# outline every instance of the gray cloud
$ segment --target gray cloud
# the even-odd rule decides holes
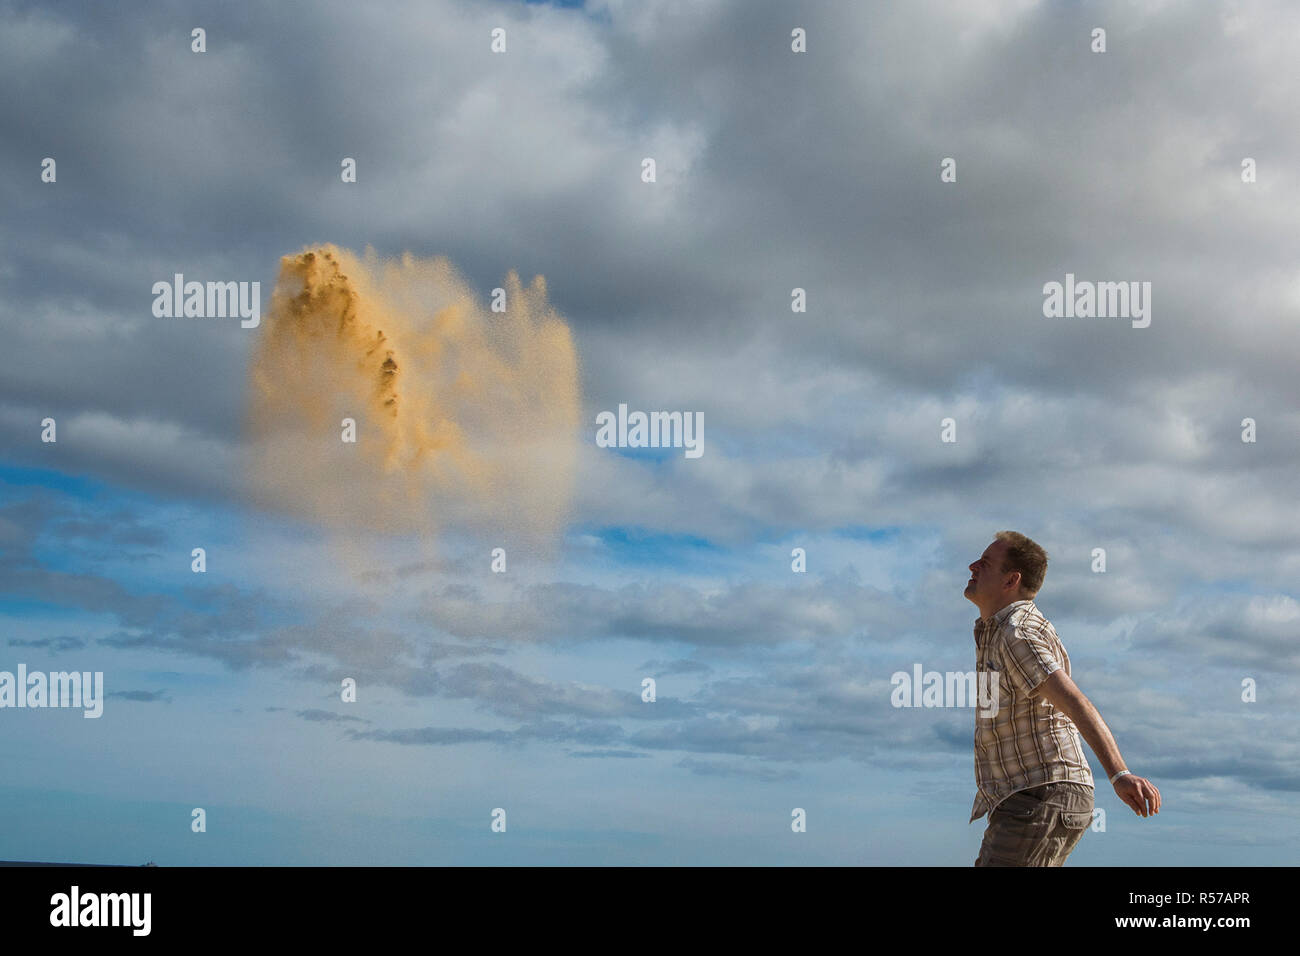
[[[172,698],[166,694],[165,688],[155,691],[139,690],[117,691],[107,693],[106,697],[113,697],[136,702],[161,702],[172,703]]]
[[[318,709],[299,710],[296,715],[304,720],[312,722],[350,722],[369,723],[370,721],[351,715],[345,715]]]
[[[83,638],[63,635],[58,637],[27,640],[16,638],[8,639],[8,646],[15,647],[46,648],[58,652],[83,648],[87,641]]]
[[[796,771],[776,769],[762,766],[732,765],[717,761],[702,761],[692,758],[685,758],[677,762],[677,766],[702,776],[741,777],[767,782],[782,781],[796,779],[801,775]]]
[[[489,742],[510,746],[517,746],[532,742],[568,742],[591,746],[620,743],[625,735],[617,725],[591,722],[570,723],[554,720],[543,720],[529,723],[512,730],[482,730],[470,728],[447,728],[429,727],[394,730],[348,731],[349,736],[357,740],[371,740],[407,745],[443,746],[467,743]]]
[[[569,751],[568,756],[576,758],[599,759],[608,758],[629,759],[650,757],[649,754],[636,751],[613,749],[605,749],[581,751]]]

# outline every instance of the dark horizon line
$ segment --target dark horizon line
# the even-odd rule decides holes
[[[88,868],[125,868],[139,866],[157,866],[153,861],[143,864],[98,864],[76,863],[17,861],[0,861],[0,867],[65,867]]]

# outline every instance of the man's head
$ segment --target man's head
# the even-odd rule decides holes
[[[1041,587],[1045,576],[1048,558],[1043,548],[1022,534],[1011,531],[1000,531],[995,536],[995,540],[985,550],[982,556],[970,565],[971,577],[963,594],[980,608],[982,617],[988,617],[1014,601],[1033,598]]]

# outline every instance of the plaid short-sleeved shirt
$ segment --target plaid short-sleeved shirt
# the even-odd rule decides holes
[[[990,618],[977,620],[974,630],[978,673],[998,673],[997,711],[992,717],[982,716],[977,708],[974,741],[977,793],[972,809],[971,822],[991,811],[1013,792],[1053,782],[1071,782],[1093,787],[1094,781],[1076,725],[1036,691],[1041,683],[1058,668],[1070,675],[1069,657],[1054,629],[1030,599],[1007,605]]]

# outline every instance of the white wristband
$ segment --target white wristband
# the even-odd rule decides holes
[[[1132,773],[1127,769],[1116,773],[1115,775],[1110,778],[1110,783],[1113,785],[1118,778],[1124,775]]]

